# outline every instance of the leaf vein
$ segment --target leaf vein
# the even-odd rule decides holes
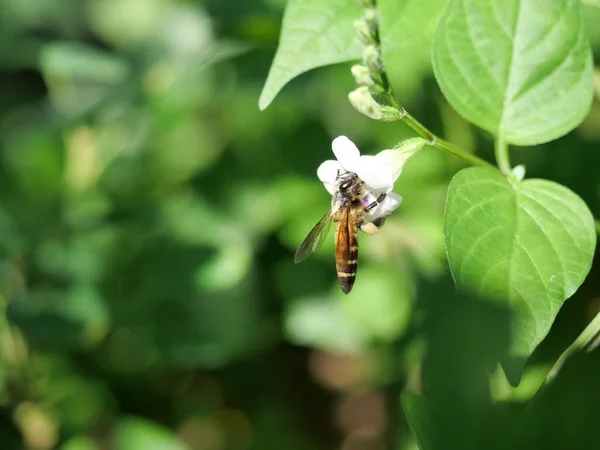
[[[487,230],[482,234],[477,237],[470,246],[466,255],[462,259],[459,269],[459,273],[462,274],[463,272],[463,268],[466,261],[475,253],[475,248],[481,240],[485,238],[489,234],[499,228],[506,226],[508,224],[499,224]],[[461,276],[462,281],[462,275]]]

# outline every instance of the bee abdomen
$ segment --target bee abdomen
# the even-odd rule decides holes
[[[350,254],[348,259],[336,259],[336,266],[337,274],[340,286],[343,292],[347,294],[352,288],[356,278],[358,250],[357,246],[352,246],[350,249]]]

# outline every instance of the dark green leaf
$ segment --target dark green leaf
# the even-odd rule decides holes
[[[428,450],[433,448],[430,440],[431,426],[425,398],[415,394],[406,392],[401,395],[401,401],[403,410],[408,423],[411,430],[415,436],[420,449],[423,450]]]

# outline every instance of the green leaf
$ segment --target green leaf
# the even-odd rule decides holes
[[[394,87],[394,91],[402,97],[410,95],[415,89],[424,77],[431,73],[432,67],[430,55],[436,26],[449,0],[379,0],[377,4],[380,18],[380,33],[382,37],[382,53],[387,73]],[[427,11],[426,15],[422,11]]]
[[[61,446],[59,450],[98,450],[99,446],[90,438],[86,436],[79,435],[70,439]]]
[[[444,94],[452,106],[466,119],[513,144],[531,145],[549,141],[564,135],[581,123],[590,108],[593,92],[591,52],[578,0],[453,0],[438,25],[433,48],[434,72]]]
[[[388,266],[373,266],[365,265],[359,268],[358,281],[355,285],[352,292],[340,301],[342,311],[352,324],[372,341],[379,342],[392,342],[405,332],[411,317],[413,292],[411,281],[397,268],[392,268]],[[369,298],[368,303],[363,300]],[[342,297],[341,292],[337,296]],[[372,294],[377,291],[377,295]]]
[[[284,85],[297,76],[314,68],[361,58],[362,47],[354,32],[353,21],[361,16],[361,10],[357,2],[353,0],[290,0],[285,11],[279,45],[266,82],[259,100],[259,107],[262,111],[270,104]]]
[[[595,49],[600,45],[600,27],[596,24],[600,23],[600,0],[590,0],[586,3],[585,1],[582,5],[582,9],[585,20],[587,26],[587,30],[592,48]]]
[[[431,426],[425,398],[415,394],[406,392],[401,394],[401,403],[407,422],[417,441],[420,450],[427,450],[433,448],[431,441]]]
[[[143,419],[133,417],[123,418],[116,428],[113,435],[113,448],[116,450],[186,450],[189,448],[179,441],[177,437],[167,429],[156,423]]]
[[[315,347],[335,352],[349,354],[360,354],[367,348],[368,334],[344,314],[342,303],[325,297],[309,297],[293,301],[286,309],[285,316],[285,333],[287,338],[296,344],[301,345]]]
[[[125,61],[116,55],[80,43],[64,42],[59,41],[44,45],[40,53],[40,68],[46,77],[66,79],[78,79],[102,83],[113,83],[121,81],[128,73],[129,69]]]
[[[536,179],[510,183],[499,172],[484,168],[469,168],[458,173],[451,182],[448,192],[445,215],[445,242],[451,270],[455,281],[458,286],[506,304],[513,312],[511,354],[514,360],[503,367],[512,380],[518,379],[521,368],[517,363],[523,363],[547,334],[563,302],[573,294],[581,284],[590,269],[596,242],[596,236],[593,217],[583,200],[564,186],[546,180]]]

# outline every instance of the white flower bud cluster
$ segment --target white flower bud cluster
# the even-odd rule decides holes
[[[361,86],[353,91],[348,95],[348,99],[357,111],[364,115],[373,119],[388,122],[396,121],[402,119],[402,113],[395,108],[389,106],[381,105],[374,99],[368,87],[366,86]]]
[[[380,81],[384,70],[380,49],[378,27],[379,23],[378,14],[374,0],[358,0],[364,8],[363,17],[354,21],[354,25],[357,36],[365,46],[362,64],[352,66],[351,71],[358,88],[349,94],[349,100],[356,110],[362,114],[375,120],[388,121],[401,120],[401,113],[395,108],[381,105],[375,98],[385,94],[386,90]]]

